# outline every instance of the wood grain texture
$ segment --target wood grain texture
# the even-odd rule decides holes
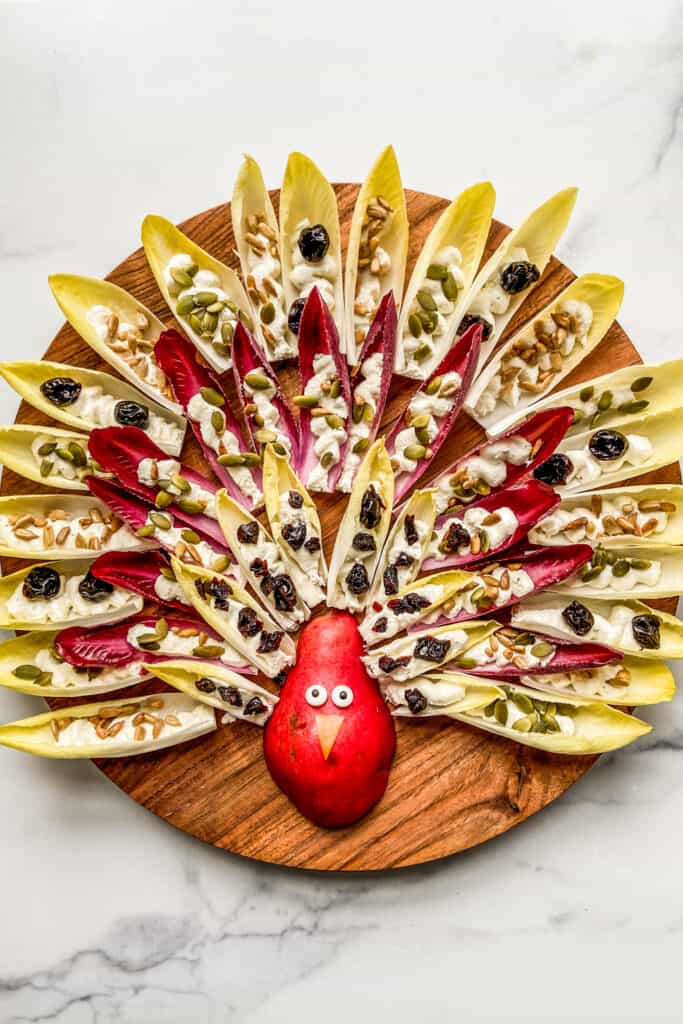
[[[303,868],[333,870],[368,870],[408,866],[450,855],[492,838],[525,820],[562,794],[591,767],[596,758],[554,756],[527,748],[457,723],[430,720],[397,722],[397,754],[386,795],[376,809],[357,826],[332,832],[319,829],[301,817],[271,780],[263,761],[261,730],[243,723],[219,729],[215,734],[162,752],[123,760],[99,760],[97,766],[134,800],[183,831],[226,850],[263,861]],[[237,269],[228,204],[205,211],[181,224],[182,229],[215,256]],[[563,386],[642,360],[623,330],[615,323],[597,349],[563,382]],[[140,248],[114,269],[108,278],[130,291],[168,324],[173,323]],[[430,195],[406,191],[411,229],[408,275],[425,238],[446,201]],[[540,285],[510,323],[506,336],[531,317],[575,277],[568,268],[553,258]],[[111,370],[66,324],[49,345],[45,358],[78,365]],[[484,437],[479,428],[463,414],[424,482]],[[318,502],[328,556],[344,504],[344,498],[322,496]],[[344,249],[358,185],[336,185]],[[392,425],[415,385],[396,381],[392,387],[383,425]],[[4,470],[0,490],[2,494],[35,493],[46,489]],[[183,460],[199,469],[206,469],[193,437],[187,439]],[[279,372],[287,394],[297,393],[297,370],[290,364]],[[16,422],[47,424],[48,420],[22,402]],[[680,481],[677,466],[640,478],[644,481]],[[495,221],[488,240],[485,259],[509,229]],[[132,695],[166,687],[154,682],[125,691]],[[3,572],[8,572],[26,563],[4,559]],[[673,611],[676,601],[664,601],[659,605]],[[52,701],[54,707],[74,702]],[[271,193],[277,209],[279,193]],[[258,680],[273,690],[270,681]]]

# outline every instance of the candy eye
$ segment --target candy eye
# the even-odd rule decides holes
[[[334,704],[341,708],[349,707],[353,702],[354,696],[352,689],[347,686],[336,686],[332,692],[332,699]]]
[[[306,690],[305,697],[308,704],[314,707],[322,706],[327,701],[327,690],[322,686],[317,684],[311,686]]]

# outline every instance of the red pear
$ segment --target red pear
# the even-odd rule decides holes
[[[394,723],[375,681],[369,677],[361,661],[362,643],[356,621],[349,613],[335,611],[315,619],[306,625],[300,635],[296,664],[287,677],[280,700],[266,726],[264,736],[264,755],[272,777],[301,813],[317,824],[329,828],[351,825],[365,815],[380,799],[385,791],[395,750]]]

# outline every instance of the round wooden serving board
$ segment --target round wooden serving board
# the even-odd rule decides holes
[[[431,719],[414,722],[397,719],[397,751],[387,792],[373,812],[354,827],[333,831],[319,829],[301,816],[272,782],[262,756],[262,730],[243,722],[220,728],[213,734],[154,755],[96,761],[98,768],[134,800],[180,829],[208,843],[247,857],[294,867],[330,870],[367,870],[402,867],[441,858],[493,838],[532,815],[565,792],[596,760],[592,757],[560,757],[533,750],[458,723]],[[200,245],[236,269],[229,204],[210,209],[187,220],[179,226]],[[562,387],[642,360],[623,330],[615,322],[598,348],[563,382]],[[156,286],[142,249],[136,250],[108,278],[131,292],[170,326],[173,320]],[[447,200],[407,190],[408,212],[411,226],[408,275],[428,233]],[[541,282],[511,323],[508,334],[532,316],[575,277],[571,271],[553,258]],[[46,349],[47,359],[111,371],[67,324]],[[463,414],[432,468],[432,476],[484,437],[478,427]],[[342,496],[324,496],[318,501],[328,557],[345,502]],[[335,185],[345,248],[358,185]],[[388,429],[405,403],[414,385],[396,380],[387,407],[384,421]],[[0,494],[37,493],[42,487],[3,470]],[[193,437],[187,439],[183,459],[200,470],[205,468]],[[46,418],[22,402],[17,418],[18,423],[48,423]],[[296,367],[287,365],[280,372],[288,394],[298,393]],[[485,260],[509,229],[494,221],[485,253]],[[677,466],[643,477],[642,481],[680,481]],[[166,688],[157,681],[126,691],[131,694]],[[4,574],[27,564],[3,559]],[[659,604],[674,612],[675,599]],[[54,707],[75,702],[51,701]],[[271,193],[277,209],[279,193]]]

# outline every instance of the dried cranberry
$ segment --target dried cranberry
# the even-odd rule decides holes
[[[378,665],[381,671],[388,674],[395,672],[395,671],[408,665],[410,661],[410,656],[406,656],[395,658],[386,655],[379,658]]]
[[[244,711],[245,716],[249,716],[260,715],[266,713],[268,709],[264,702],[257,696],[255,696],[250,699],[245,708]]]
[[[563,609],[562,616],[574,633],[579,636],[584,636],[590,632],[594,624],[594,617],[588,608],[579,601],[573,601]]]
[[[359,516],[360,522],[368,529],[373,529],[380,523],[382,512],[385,506],[374,485],[370,484],[363,495],[361,502],[361,506]]]
[[[533,470],[533,476],[538,480],[552,486],[561,485],[565,484],[569,475],[574,466],[568,456],[562,453],[556,452]]]
[[[414,558],[406,552],[401,552],[397,557],[394,564],[398,567],[408,567],[414,564],[415,560]]]
[[[310,553],[314,553],[320,550],[321,546],[320,540],[318,537],[312,536],[306,541],[304,545],[304,549]]]
[[[204,677],[195,681],[195,685],[196,689],[205,694],[212,694],[216,689],[216,684],[209,678]]]
[[[290,577],[285,574],[281,574],[272,577],[272,588],[274,603],[276,608],[281,611],[290,612],[295,608],[297,596],[294,586]]]
[[[451,641],[447,640],[439,640],[430,636],[426,636],[419,639],[416,643],[413,652],[414,656],[421,659],[435,662],[439,662],[443,660],[450,649]]]
[[[301,317],[306,303],[306,299],[302,297],[293,301],[289,309],[288,316],[288,327],[292,334],[298,336],[299,333]]]
[[[352,547],[357,550],[363,552],[376,552],[376,542],[373,536],[370,534],[362,532],[358,532],[354,537],[352,543]]]
[[[254,576],[258,578],[265,577],[268,575],[268,565],[267,561],[261,558],[255,558],[250,565],[250,569]]]
[[[279,649],[284,634],[282,631],[274,632],[269,632],[263,631],[261,634],[259,644],[257,648],[257,653],[270,653],[278,649]]]
[[[660,631],[661,621],[658,616],[651,614],[642,614],[635,616],[632,620],[632,631],[634,638],[641,648],[652,650],[660,649],[661,637]]]
[[[139,403],[132,401],[121,401],[115,404],[114,413],[114,417],[117,423],[123,426],[133,426],[142,429],[147,428],[149,421],[149,409],[145,406]]]
[[[404,534],[408,545],[412,545],[418,542],[419,536],[415,523],[415,515],[407,515],[404,522]]]
[[[285,524],[282,529],[282,537],[293,550],[298,551],[302,546],[306,538],[306,525],[304,521],[300,520]]]
[[[600,461],[612,461],[624,455],[628,448],[628,441],[625,435],[618,431],[603,429],[595,432],[591,437],[588,446],[591,455]]]
[[[253,609],[245,607],[241,609],[238,615],[237,625],[239,633],[244,637],[252,637],[258,634],[263,628],[261,620]]]
[[[392,600],[388,602],[388,606],[396,615],[405,614],[414,614],[429,606],[430,603],[428,599],[418,593],[412,592],[403,597]]]
[[[540,271],[536,265],[528,261],[515,261],[508,264],[503,270],[500,276],[501,287],[509,294],[514,295],[518,294],[527,288],[538,280],[540,276]]]
[[[195,586],[200,596],[207,600],[213,598],[216,608],[227,611],[230,607],[230,598],[232,595],[232,590],[229,584],[224,580],[218,578],[214,578],[210,580],[195,580]]]
[[[388,595],[396,594],[399,588],[398,571],[396,565],[394,564],[386,567],[383,574],[383,586],[385,594]]]
[[[89,571],[78,584],[78,591],[81,597],[95,603],[106,600],[108,596],[112,594],[114,590],[113,584],[95,577]]]
[[[73,379],[66,377],[56,377],[45,381],[40,385],[40,390],[44,397],[53,404],[60,407],[71,405],[77,400],[81,393],[82,389],[82,385]]]
[[[367,571],[365,567],[362,563],[355,563],[348,572],[345,582],[348,589],[351,594],[358,595],[364,594],[368,591],[370,584]]]
[[[469,314],[465,314],[460,322],[456,333],[459,336],[463,335],[469,328],[476,324],[482,325],[482,338],[485,342],[489,337],[493,328],[491,322],[480,316]]]
[[[327,252],[329,247],[330,241],[328,233],[325,227],[321,224],[316,224],[302,230],[299,236],[298,243],[299,250],[304,260],[309,263],[319,263],[323,259]]]
[[[233,707],[241,707],[243,703],[239,689],[235,687],[218,686],[218,693],[221,699],[227,704]]]
[[[386,616],[382,616],[382,617],[378,619],[373,627],[373,631],[381,634],[386,632],[388,624],[388,620]]]
[[[460,522],[456,521],[451,523],[439,546],[439,550],[443,553],[458,552],[461,547],[469,547],[471,538],[469,532]]]
[[[243,544],[252,545],[257,543],[259,534],[259,524],[255,521],[250,521],[239,525],[237,532],[237,539]]]
[[[428,705],[427,699],[420,690],[415,688],[405,690],[404,695],[407,705],[411,713],[415,715],[420,713],[426,709]]]
[[[290,490],[288,494],[288,503],[291,508],[295,509],[299,509],[303,506],[304,502],[303,496],[299,492],[295,490]]]
[[[59,592],[61,580],[58,572],[49,566],[39,565],[31,569],[24,581],[22,587],[22,593],[24,597],[30,600],[54,598]]]

